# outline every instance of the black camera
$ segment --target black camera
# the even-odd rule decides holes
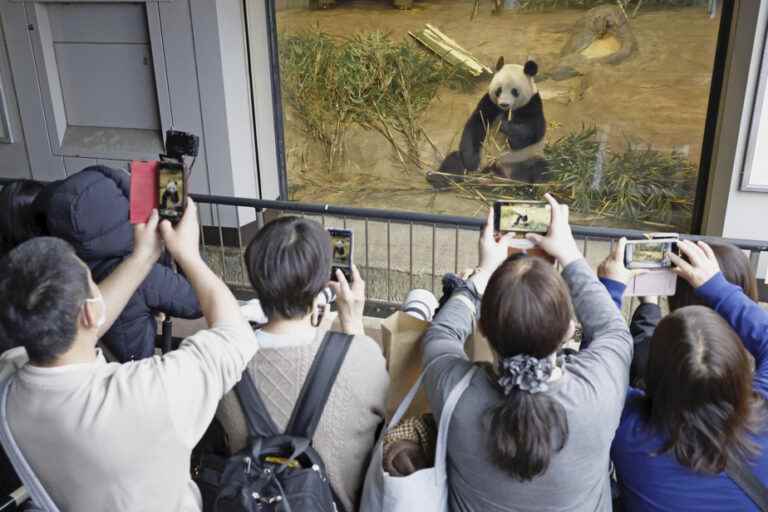
[[[184,156],[197,157],[199,149],[199,137],[191,133],[171,130],[166,131],[166,138],[165,145],[166,149],[165,156],[181,161]]]

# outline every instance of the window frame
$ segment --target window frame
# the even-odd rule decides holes
[[[730,44],[736,0],[723,0],[722,6],[710,87],[699,168],[695,191],[690,230],[691,234],[700,234],[703,228],[711,175],[718,164],[717,155],[718,129],[721,123],[722,113],[726,92],[724,86],[728,78],[726,64],[733,49]],[[288,179],[285,152],[284,119],[281,96],[281,85],[278,52],[278,33],[275,1],[264,0],[263,7],[259,1],[250,4],[259,4],[256,9],[251,8],[247,12],[250,19],[261,10],[265,24],[268,46],[268,59],[264,62],[251,62],[251,76],[269,76],[271,84],[270,90],[274,114],[266,122],[263,117],[255,116],[257,139],[263,136],[275,143],[275,157],[270,166],[261,166],[262,180],[264,179],[263,173],[274,174],[271,178],[279,184],[279,198],[288,200]]]

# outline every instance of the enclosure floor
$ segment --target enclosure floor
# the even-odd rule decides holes
[[[548,125],[547,139],[553,140],[587,125],[595,125],[606,131],[610,148],[621,149],[628,139],[662,150],[683,150],[695,164],[700,154],[719,20],[707,18],[704,7],[666,9],[644,9],[631,22],[640,50],[630,59],[616,66],[593,66],[586,71],[574,102],[566,99],[573,91],[557,97],[563,87],[574,87],[574,81],[568,83],[549,80],[540,83]],[[482,2],[481,16],[470,22],[472,2],[453,0],[416,2],[414,10],[402,11],[391,8],[388,1],[348,1],[329,11],[289,10],[278,12],[278,29],[289,33],[318,28],[333,35],[347,36],[357,31],[385,30],[395,40],[408,38],[408,32],[421,30],[425,23],[432,23],[475,55],[479,60],[492,66],[502,54],[508,62],[523,62],[530,56],[539,61],[541,74],[557,68],[562,48],[576,22],[584,15],[584,10],[562,9],[544,12],[507,12],[496,17],[490,14],[491,1]],[[480,203],[453,193],[434,193],[418,171],[404,171],[393,162],[389,146],[379,135],[354,130],[348,140],[350,166],[344,172],[322,173],[306,154],[312,143],[301,133],[290,110],[286,109],[286,143],[292,199],[305,201],[468,215],[479,215]],[[443,154],[456,148],[464,122],[488,87],[484,83],[468,94],[443,89],[424,115],[424,128],[440,152],[424,147],[424,155],[438,166]],[[599,224],[611,224],[601,218]]]

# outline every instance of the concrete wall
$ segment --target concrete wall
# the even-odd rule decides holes
[[[141,31],[149,37],[144,64],[150,67],[150,84],[157,96],[142,106],[142,119],[147,118],[147,105],[156,110],[157,125],[145,122],[141,130],[130,131],[127,126],[130,110],[121,116],[115,112],[131,91],[120,91],[118,83],[95,92],[108,91],[101,100],[109,102],[109,93],[114,95],[113,108],[103,110],[113,118],[102,122],[91,115],[84,127],[71,102],[67,105],[66,89],[60,81],[83,75],[69,64],[83,62],[79,56],[73,59],[62,53],[54,36],[62,30],[57,20],[64,19],[65,28],[85,38],[112,37],[108,33],[97,34],[105,10],[121,4],[109,0],[76,2],[0,0],[0,177],[28,177],[44,180],[58,179],[96,163],[127,168],[129,160],[155,158],[162,147],[162,133],[171,128],[192,132],[202,137],[201,148],[189,186],[193,192],[259,198],[260,194],[244,9],[242,0],[200,0],[140,1],[125,6],[137,6],[142,19],[124,18],[124,23],[141,22]],[[93,63],[94,74],[108,72],[109,62],[96,58]],[[62,18],[61,13],[74,9],[84,16]],[[244,210],[240,223],[252,221],[253,213]],[[236,216],[233,211],[226,214],[226,225],[232,225]],[[81,89],[68,91],[82,101]],[[72,24],[73,20],[83,23],[80,27]],[[104,49],[94,44],[94,52]]]

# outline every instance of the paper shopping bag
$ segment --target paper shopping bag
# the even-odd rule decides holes
[[[391,384],[387,408],[388,418],[392,415],[401,401],[418,378],[421,372],[422,356],[421,340],[430,323],[409,315],[399,310],[381,322],[381,326],[383,350],[387,361]],[[429,410],[425,393],[420,391],[409,410],[409,416],[422,414]]]

